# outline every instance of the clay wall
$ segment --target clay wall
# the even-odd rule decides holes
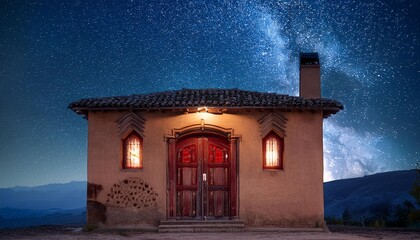
[[[258,122],[267,112],[253,112],[230,114],[225,113],[220,115],[205,113],[196,113],[186,114],[179,112],[138,112],[140,116],[146,120],[143,144],[143,169],[122,169],[122,146],[117,121],[128,112],[90,112],[88,118],[88,181],[89,185],[88,204],[88,222],[102,225],[106,227],[156,225],[160,220],[166,220],[167,191],[168,146],[164,135],[170,135],[173,129],[201,123],[201,119],[208,124],[234,129],[235,133],[242,136],[239,142],[238,174],[239,178],[239,218],[250,226],[319,227],[323,224],[323,187],[322,112],[290,112],[280,113],[287,119],[284,155],[284,170],[264,170],[262,166],[262,139]]]

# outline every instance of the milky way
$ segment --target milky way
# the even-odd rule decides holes
[[[31,185],[86,179],[86,121],[66,108],[70,102],[82,98],[144,93],[185,88],[233,88],[298,95],[298,52],[320,52],[323,97],[339,100],[344,104],[345,110],[327,119],[324,124],[324,180],[329,180],[360,176],[377,172],[420,167],[419,143],[420,67],[418,38],[420,22],[417,14],[420,10],[419,2],[414,0],[362,1],[300,0],[288,1],[97,1],[44,1],[22,2],[4,0],[0,5],[0,123],[0,186]]]

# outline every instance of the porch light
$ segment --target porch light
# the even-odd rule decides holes
[[[208,121],[210,117],[211,118],[209,111],[209,109],[205,106],[201,107],[198,107],[196,110],[197,115],[201,122],[201,123],[202,130],[204,130],[204,120]]]
[[[217,115],[222,114],[228,111],[227,110],[226,108],[221,108],[213,107],[201,106],[203,107],[191,108],[187,108],[185,111],[186,114],[195,113],[208,113]]]
[[[197,112],[201,113],[202,112],[208,112],[208,108],[205,106],[203,107],[199,107],[197,108]]]

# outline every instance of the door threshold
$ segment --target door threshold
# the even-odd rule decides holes
[[[160,222],[159,228],[159,232],[235,232],[244,230],[244,222],[240,220],[233,220],[164,220]]]
[[[190,223],[195,224],[193,223],[202,224],[222,224],[224,223],[229,224],[236,223],[243,224],[243,221],[238,219],[212,219],[202,220],[196,219],[198,220],[192,219],[172,219],[170,220],[162,220],[161,219],[160,224],[188,224]]]

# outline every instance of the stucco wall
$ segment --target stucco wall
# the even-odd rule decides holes
[[[259,133],[257,128],[249,128],[249,132],[243,135],[243,140],[241,144],[240,165],[240,215],[243,220],[250,225],[266,225],[289,226],[312,227],[321,226],[323,219],[323,171],[322,140],[322,114],[306,113],[285,113],[287,119],[284,155],[284,170],[262,170],[261,155],[262,157],[261,140],[256,140]]]
[[[144,112],[138,113],[146,120],[143,144],[143,169],[137,170],[125,170],[121,168],[122,151],[121,140],[118,134],[118,127],[116,122],[128,112],[94,112],[89,114],[88,119],[88,182],[93,186],[97,186],[97,195],[90,195],[91,209],[98,209],[97,213],[88,215],[88,221],[93,222],[102,220],[106,226],[130,225],[135,226],[146,224],[156,225],[158,221],[166,219],[166,178],[168,155],[167,143],[163,136],[171,134],[172,129],[200,123],[203,118],[205,123],[234,129],[236,134],[242,134],[242,139],[239,144],[239,216],[247,225],[258,226],[268,225],[285,226],[315,227],[323,222],[323,207],[322,124],[322,112],[290,112],[282,113],[287,119],[283,170],[262,170],[262,146],[258,119],[268,113],[258,112],[216,115],[205,113],[184,114],[177,112]],[[151,188],[152,196],[147,195],[148,206],[124,208],[117,204],[115,199],[119,193],[120,189],[134,183],[131,181],[139,181]],[[102,213],[106,215],[101,217]]]

